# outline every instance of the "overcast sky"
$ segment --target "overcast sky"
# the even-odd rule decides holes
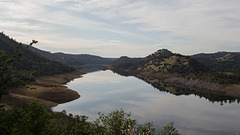
[[[61,52],[79,54],[92,54],[107,57],[117,57],[125,55],[130,56],[142,57],[154,52],[159,49],[165,48],[177,53],[188,55],[202,52],[233,51],[240,51],[240,0],[0,0],[0,31],[4,31],[4,33],[15,39],[24,43],[29,43],[33,39],[38,40],[40,44],[34,45],[38,48],[53,52]]]

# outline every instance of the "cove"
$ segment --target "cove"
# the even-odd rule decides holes
[[[116,74],[108,70],[106,71],[98,71],[86,74],[81,78],[75,79],[67,84],[68,87],[78,92],[82,96],[78,99],[67,103],[61,104],[54,108],[54,111],[60,111],[65,110],[69,113],[89,116],[90,121],[98,117],[98,111],[106,114],[117,109],[123,108],[127,112],[132,112],[132,118],[137,119],[140,123],[153,121],[157,131],[161,130],[163,126],[173,121],[175,126],[178,129],[181,135],[218,135],[235,134],[240,131],[240,105],[236,102],[227,102],[222,104],[219,102],[210,102],[209,100],[193,95],[179,95],[177,96],[164,91],[160,91],[144,81],[132,76],[127,77]]]

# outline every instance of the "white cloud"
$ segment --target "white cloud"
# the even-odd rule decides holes
[[[146,56],[159,48],[159,45],[153,45],[149,46],[128,44],[117,40],[111,40],[107,41],[101,40],[89,40],[77,38],[70,38],[55,40],[53,36],[53,40],[41,40],[41,42],[37,45],[36,46],[40,48],[48,48],[49,51],[54,52],[61,52],[78,54],[80,53],[87,54],[92,54],[99,55],[105,57],[109,57],[116,56],[114,57],[126,56],[137,57]],[[45,46],[44,45],[47,44],[51,44],[51,47]],[[57,38],[57,37],[58,36],[54,37]],[[70,46],[70,48],[67,47]]]
[[[46,0],[37,1],[29,0],[17,0],[19,1],[1,2],[0,12],[0,27],[6,33],[23,42],[28,40],[29,36],[43,43],[45,47],[60,50],[65,46],[69,52],[77,53],[75,49],[68,48],[78,48],[87,52],[94,52],[106,56],[119,56],[122,51],[123,55],[140,56],[145,56],[147,52],[163,47],[179,53],[190,54],[201,52],[215,52],[220,50],[231,51],[239,51],[240,40],[237,35],[240,35],[240,1],[236,0],[210,0],[197,0],[193,1],[187,0],[174,0],[170,1],[162,0],[158,1],[150,0],[113,0],[109,1],[105,0],[56,0],[52,1]],[[111,42],[116,40],[121,42]]]

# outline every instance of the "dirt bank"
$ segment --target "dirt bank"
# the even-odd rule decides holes
[[[79,71],[75,71],[69,73],[59,74],[51,76],[43,76],[36,79],[36,80],[30,87],[35,89],[26,88],[28,89],[24,88],[12,89],[8,90],[9,94],[2,97],[2,103],[9,107],[14,106],[25,103],[28,103],[32,101],[37,101],[42,103],[49,107],[52,107],[58,105],[59,103],[63,103],[71,101],[76,99],[80,97],[80,96],[77,92],[67,88],[68,87],[64,86],[66,83],[76,78],[82,77],[80,76],[84,74],[84,72]]]

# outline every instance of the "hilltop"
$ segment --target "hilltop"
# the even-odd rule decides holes
[[[175,54],[170,51],[166,49],[161,49],[163,50],[159,50],[152,54],[139,61],[139,65],[137,70],[152,72],[174,73],[182,74],[185,75],[194,73],[193,74],[208,72],[206,71],[210,70],[202,64],[198,62],[190,57],[181,55],[179,54]]]
[[[144,58],[134,58],[122,57],[116,60],[112,63],[113,67],[117,70],[123,68],[126,70],[135,70],[135,72],[144,72],[163,73],[177,73],[181,75],[187,75],[191,74],[204,73],[209,71],[209,69],[205,66],[191,57],[173,53],[170,51],[166,49],[162,49],[155,52]]]

